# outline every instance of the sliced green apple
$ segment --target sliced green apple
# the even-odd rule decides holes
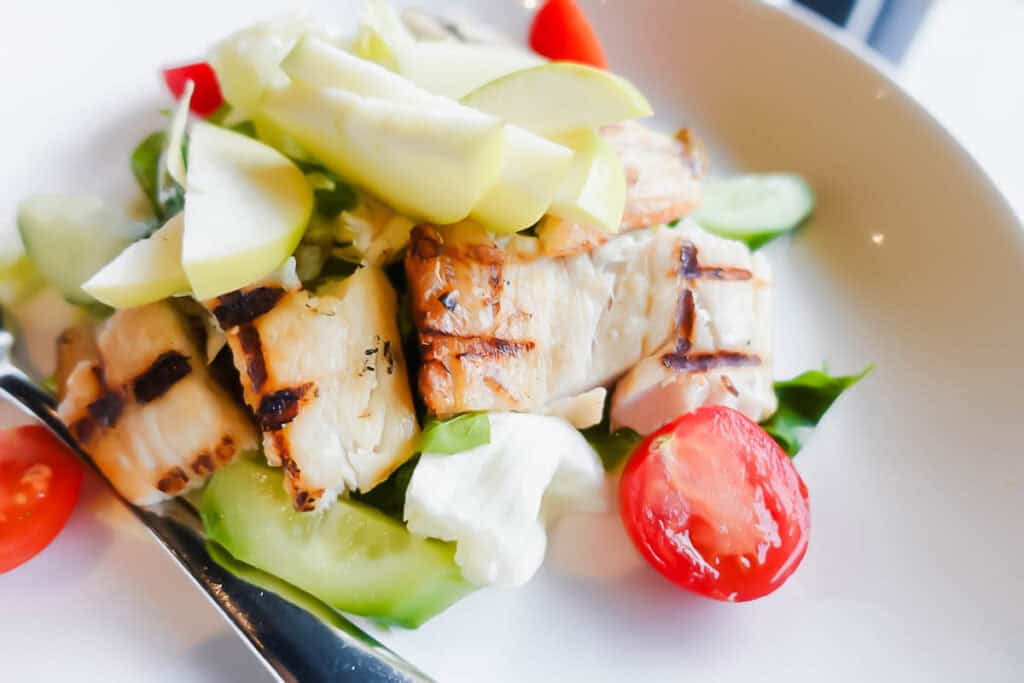
[[[359,29],[350,49],[353,54],[377,63],[393,71],[398,71],[398,51],[410,44],[414,43],[414,39],[391,4],[382,0],[368,0]]]
[[[189,147],[188,188],[185,201],[185,225],[182,249],[182,264],[196,298],[207,299],[252,283],[278,267],[295,249],[307,224],[313,208],[313,193],[300,169],[282,154],[268,146],[245,136],[204,122],[196,122],[192,128]]]
[[[458,100],[483,85],[511,73],[543,64],[544,60],[533,54],[510,46],[443,41],[414,43],[396,52],[399,73],[427,91]]]
[[[505,150],[502,168],[498,179],[473,209],[471,217],[490,231],[502,233],[516,232],[532,225],[545,214],[568,171],[573,154],[570,149],[542,138],[516,126],[505,126]]]
[[[26,253],[45,280],[57,288],[68,301],[78,304],[93,303],[92,297],[82,290],[81,284],[89,278],[130,244],[144,236],[149,231],[144,222],[131,220],[120,210],[91,195],[79,196],[42,195],[27,198],[18,207],[18,227]]]
[[[501,169],[504,147],[502,122],[464,107],[437,110],[414,104],[389,101],[326,87],[317,87],[295,80],[289,86],[269,92],[261,109],[268,117],[331,170],[365,188],[404,214],[438,223],[453,223],[465,218],[494,183]],[[398,77],[382,69],[385,75]]]
[[[464,111],[467,116],[480,113],[451,101],[431,94],[401,76],[374,62],[355,56],[335,47],[324,41],[310,37],[300,41],[281,64],[282,68],[288,77],[311,86],[336,88],[358,95],[401,103],[428,106],[433,109]],[[492,117],[481,116],[493,121]]]
[[[302,37],[308,35],[323,35],[324,31],[317,24],[297,16],[287,16],[278,20],[258,23],[234,33],[219,43],[211,50],[208,59],[216,74],[219,85],[225,99],[233,108],[232,117],[243,121],[256,110],[267,88],[283,85],[288,80],[281,68],[281,62]]]
[[[82,289],[100,302],[116,308],[128,308],[148,304],[188,290],[189,282],[182,266],[182,245],[185,223],[183,213],[178,213],[148,238],[133,243],[112,261],[82,285]]]
[[[360,24],[377,32],[385,43],[397,49],[416,41],[392,4],[386,0],[367,0],[363,17]]]
[[[261,112],[253,112],[251,119],[257,139],[279,151],[289,158],[302,162],[311,162],[315,161],[301,145],[286,133]]]
[[[555,137],[557,141],[572,149],[574,153],[567,176],[558,189],[549,211],[553,215],[570,221],[597,226],[609,233],[618,232],[625,206],[626,184],[624,169],[621,160],[613,147],[594,130],[581,130]]]
[[[397,72],[399,68],[397,54],[378,31],[364,25],[359,30],[349,49],[351,53],[361,58],[378,64],[391,71]]]
[[[645,97],[628,81],[607,71],[579,64],[564,62],[553,62],[512,73],[485,84],[463,98],[463,103],[545,136],[555,135],[579,129],[596,128],[625,120],[650,116],[653,112]]]

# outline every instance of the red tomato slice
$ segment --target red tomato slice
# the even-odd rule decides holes
[[[607,63],[603,49],[592,27],[574,0],[547,0],[534,17],[529,36],[529,44],[534,51],[552,60],[571,61],[607,69]]]
[[[188,80],[192,80],[194,84],[194,90],[190,104],[190,110],[198,116],[207,117],[213,114],[225,103],[213,68],[207,62],[198,62],[164,70],[163,75],[166,84],[176,99],[181,99]]]
[[[47,430],[38,424],[9,429],[0,430],[0,573],[5,572],[27,561],[46,547],[58,534],[65,525],[78,498],[82,479],[82,466],[72,452]]]
[[[710,598],[729,601],[747,601],[767,595],[779,587],[795,570],[806,552],[809,533],[809,508],[806,487],[788,457],[766,432],[741,413],[726,407],[706,407],[680,417],[648,437],[638,446],[624,470],[620,487],[621,514],[627,531],[637,548],[662,575],[680,586]]]

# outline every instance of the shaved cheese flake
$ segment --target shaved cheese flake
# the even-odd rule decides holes
[[[604,474],[600,460],[580,433],[562,419],[548,416],[514,413],[490,413],[490,442],[457,454],[422,453],[407,490],[404,517],[413,533],[458,543],[455,559],[467,579],[477,584],[522,585],[533,576],[542,563],[547,543],[545,523],[566,512],[579,510],[600,511],[605,503],[602,493]]]
[[[168,173],[181,187],[186,188],[186,171],[183,150],[184,137],[188,120],[189,108],[195,85],[192,80],[187,80],[183,93],[174,112],[168,136],[168,143],[165,153],[165,162]]]

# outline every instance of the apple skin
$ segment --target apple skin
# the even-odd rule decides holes
[[[188,187],[185,198],[182,264],[195,297],[204,300],[250,284],[277,268],[296,248],[309,221],[313,207],[313,193],[300,169],[286,157],[269,146],[240,134],[201,121],[192,126],[189,148]]]
[[[492,232],[501,233],[510,233],[525,229],[540,220],[550,207],[557,191],[567,174],[573,154],[572,150],[514,126],[505,126],[505,153],[502,169],[498,179],[473,209],[470,217]]]
[[[332,88],[347,91],[353,94],[402,104],[417,105],[439,111],[456,111],[465,116],[475,115],[481,119],[494,120],[486,115],[424,90],[405,78],[376,63],[358,57],[314,37],[306,37],[298,43],[281,65],[284,72],[293,81],[299,81],[310,86]]]
[[[111,205],[94,195],[37,195],[24,199],[18,206],[17,225],[25,252],[42,278],[58,289],[69,302],[82,305],[94,304],[94,299],[82,289],[81,285],[128,246],[148,234],[150,228],[142,221],[132,220],[118,207]]]
[[[650,116],[654,112],[645,97],[628,81],[605,70],[568,62],[552,62],[514,72],[483,85],[464,97],[462,103],[543,136],[553,136],[581,129],[593,129],[627,120]]]
[[[460,211],[440,211],[437,205],[444,195],[455,195],[465,190],[481,191],[471,204],[469,216],[496,233],[514,232],[530,226],[543,216],[568,169],[571,151],[519,127],[504,125],[503,130],[503,161],[491,184],[485,188],[479,181],[492,176],[478,171],[476,177],[464,177],[446,188],[439,187],[418,203],[411,196],[424,180],[438,173],[439,165],[429,170],[420,161],[421,153],[406,153],[406,163],[394,164],[388,173],[394,175],[397,167],[422,168],[418,184],[412,179],[391,192],[386,186],[396,183],[394,179],[367,176],[373,161],[349,159],[355,152],[338,144],[330,151],[326,150],[326,138],[338,135],[338,126],[322,120],[316,126],[319,132],[290,130],[291,138],[319,141],[317,146],[306,145],[314,155],[331,165],[330,159],[335,160],[333,170],[366,187],[393,204],[440,223],[451,223],[465,218],[466,204],[459,205]],[[299,43],[281,66],[290,77],[312,88],[336,88],[354,95],[394,103],[398,113],[405,104],[440,116],[447,114],[452,122],[463,120],[469,125],[482,125],[483,116],[488,122],[496,119],[459,103],[435,95],[403,77],[315,38],[306,38]],[[504,47],[505,52],[490,54],[490,60],[479,67],[484,70],[508,69],[511,61],[536,63],[533,58]],[[450,130],[453,124],[441,125],[440,117],[436,126],[422,142],[408,137],[408,150],[421,150],[426,145],[439,146],[438,134],[448,136],[454,144],[458,136]],[[455,51],[467,58],[482,46],[422,44],[416,49],[435,50],[437,58],[450,59]],[[266,111],[289,106],[272,94],[263,106]],[[453,84],[481,76],[468,68],[453,77]],[[349,116],[357,114],[360,108],[353,105],[348,108]],[[299,117],[293,103],[290,119],[297,121]],[[406,127],[411,132],[416,124],[411,117]],[[289,125],[280,121],[281,127],[288,129]]]
[[[289,86],[269,92],[263,103],[263,113],[331,170],[361,186],[407,216],[440,224],[454,223],[465,219],[499,176],[504,154],[503,124],[498,120],[458,105],[437,109],[293,81]]]
[[[511,73],[542,64],[546,61],[531,52],[510,46],[446,41],[414,43],[397,52],[398,72],[425,90],[457,100],[483,85]]]
[[[115,308],[128,308],[145,305],[189,290],[189,282],[181,264],[182,244],[185,224],[183,212],[174,216],[149,237],[129,245],[124,251],[81,286],[83,290],[100,302]]]

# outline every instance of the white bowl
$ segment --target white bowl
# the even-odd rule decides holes
[[[766,249],[778,275],[777,374],[784,377],[825,362],[835,371],[854,371],[873,361],[876,371],[834,407],[796,462],[811,490],[813,533],[805,563],[782,589],[764,600],[737,605],[708,602],[675,589],[637,559],[613,516],[598,523],[574,522],[558,530],[544,573],[522,591],[480,591],[415,632],[385,631],[380,638],[442,681],[677,681],[709,676],[712,681],[1018,680],[1024,667],[1024,549],[1020,509],[1024,499],[1024,455],[1018,430],[1024,407],[1024,319],[1019,275],[1024,271],[1024,232],[982,171],[940,127],[884,74],[805,15],[739,0],[673,2],[584,2],[608,50],[611,64],[650,94],[664,126],[691,125],[704,135],[721,168],[803,172],[818,191],[818,211],[807,229]],[[185,0],[169,5],[154,2],[62,3],[42,1],[20,4],[0,29],[0,73],[5,84],[6,153],[0,207],[10,217],[16,199],[30,192],[93,189],[129,196],[128,153],[139,136],[162,123],[155,110],[166,105],[154,67],[200,55],[212,39],[281,8],[269,0],[236,5]],[[156,547],[92,483],[70,527],[45,554],[0,580],[5,670],[13,679],[74,671],[78,680],[262,680],[260,668]],[[522,33],[529,15],[518,2],[419,2],[446,11],[455,5]],[[322,2],[324,18],[352,17],[352,5]]]

